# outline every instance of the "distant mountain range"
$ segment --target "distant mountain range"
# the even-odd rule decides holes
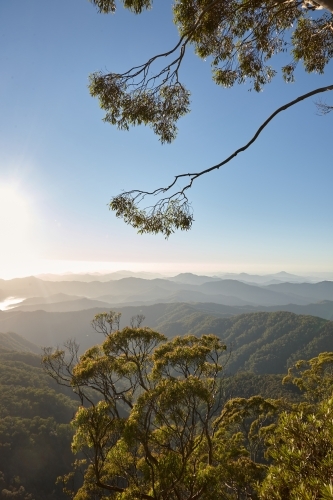
[[[158,273],[144,272],[134,272],[126,270],[122,270],[117,272],[107,273],[80,273],[76,274],[72,273],[56,274],[41,274],[36,276],[36,277],[45,281],[82,281],[86,282],[97,281],[103,281],[117,280],[122,279],[128,277],[134,277],[146,279],[165,278],[162,274]]]
[[[226,273],[218,274],[217,277],[224,279],[234,279],[240,281],[247,282],[253,284],[263,284],[261,285],[269,284],[285,282],[297,283],[310,282],[317,282],[323,280],[319,277],[301,276],[289,273],[283,271],[277,273],[265,275],[253,275],[245,273]]]
[[[319,347],[333,350],[333,281],[307,282],[296,282],[300,277],[283,273],[268,276],[274,283],[258,283],[264,277],[242,274],[237,276],[244,279],[223,279],[217,276],[200,276],[189,273],[183,273],[170,278],[163,278],[151,276],[147,279],[139,277],[122,277],[120,272],[111,280],[109,274],[102,279],[90,279],[91,275],[84,275],[87,279],[54,281],[31,277],[9,280],[0,280],[0,301],[12,297],[23,300],[6,311],[0,311],[0,331],[4,333],[3,342],[21,345],[20,339],[6,336],[8,332],[15,332],[28,342],[25,349],[30,351],[41,346],[58,346],[69,338],[77,338],[83,351],[104,339],[91,328],[91,321],[95,314],[111,310],[123,312],[121,327],[129,324],[132,316],[142,314],[146,317],[145,324],[169,336],[187,334],[214,333],[222,337],[233,352],[232,370],[244,369],[266,373],[271,362],[273,371],[268,373],[282,373],[293,356],[316,354]],[[279,356],[278,352],[282,353],[281,363],[274,356]],[[264,339],[270,354],[266,356]],[[267,361],[264,367],[261,356]],[[252,348],[245,347],[251,344]]]
[[[165,276],[159,273],[143,272],[136,272],[125,270],[110,273],[83,273],[75,274],[71,273],[57,274],[42,274],[35,277],[48,281],[85,281],[83,282],[117,280],[129,277],[133,277],[147,279],[154,279],[158,278],[190,284],[200,284],[211,280],[222,279],[233,279],[245,282],[261,284],[266,284],[284,282],[316,282],[324,280],[318,276],[300,276],[282,271],[277,273],[265,275],[253,275],[246,273],[219,273],[213,276],[208,276],[198,275],[191,273],[182,273],[172,277]]]
[[[188,303],[205,302],[234,306],[260,306],[264,307],[283,306],[293,304],[301,306],[322,301],[333,301],[333,281],[327,281],[312,283],[283,282],[266,285],[258,284],[251,284],[233,279],[221,279],[216,277],[200,276],[186,273],[167,279],[158,278],[148,279],[130,277],[105,281],[45,281],[35,277],[31,277],[8,280],[0,280],[0,296],[3,300],[7,297],[18,297],[25,299],[14,309],[29,311],[41,309],[49,311],[67,311],[80,310],[97,307],[110,307],[132,305],[146,305],[159,303],[190,302]]]

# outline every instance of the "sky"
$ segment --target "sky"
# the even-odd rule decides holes
[[[154,54],[169,49],[177,40],[177,31],[172,22],[171,1],[155,1],[153,9],[137,17],[120,6],[115,15],[102,15],[86,0],[28,0],[1,0],[0,5],[1,30],[0,36],[0,279],[49,272],[115,271],[121,269],[175,273],[253,272],[261,274],[283,271],[305,274],[312,272],[333,272],[333,205],[332,114],[319,116],[312,98],[279,115],[265,130],[252,147],[225,167],[198,180],[189,194],[195,218],[191,231],[176,233],[166,240],[160,235],[139,235],[109,211],[107,205],[112,196],[129,189],[152,189],[168,184],[177,173],[204,169],[222,160],[249,140],[260,125],[275,109],[302,94],[318,87],[333,83],[333,64],[327,67],[324,75],[307,75],[301,66],[297,70],[295,84],[285,84],[280,74],[260,93],[251,92],[246,84],[227,90],[212,83],[209,61],[201,61],[190,50],[180,75],[191,92],[191,113],[180,120],[178,138],[170,145],[162,145],[149,127],[136,127],[127,132],[119,131],[102,121],[103,113],[88,91],[88,74],[99,70],[120,72],[145,61]],[[325,101],[333,104],[333,95],[326,94]],[[283,60],[277,59],[276,66],[282,65]]]

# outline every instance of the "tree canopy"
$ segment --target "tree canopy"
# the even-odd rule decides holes
[[[226,362],[226,347],[217,336],[210,334],[200,336],[188,335],[168,340],[164,335],[136,323],[121,330],[113,328],[119,326],[119,317],[112,312],[97,315],[93,322],[94,327],[105,335],[104,342],[91,348],[78,358],[75,343],[68,343],[69,352],[60,349],[46,350],[43,361],[46,371],[61,384],[70,386],[79,395],[82,404],[72,422],[75,432],[72,444],[72,451],[84,453],[85,459],[76,461],[75,467],[84,469],[84,481],[80,488],[69,492],[74,500],[88,500],[94,498],[122,500],[262,500],[273,498],[279,500],[321,500],[333,498],[331,479],[333,450],[332,429],[332,377],[333,353],[323,353],[309,361],[301,361],[291,368],[284,380],[285,384],[293,384],[301,390],[296,399],[271,399],[258,396],[229,398],[226,393],[223,374]],[[66,484],[73,477],[70,472],[63,477]]]
[[[73,457],[70,448],[73,432],[69,424],[78,407],[78,402],[72,398],[73,391],[63,390],[42,371],[40,356],[32,353],[11,351],[1,347],[3,338],[0,338],[0,499],[35,500],[65,500],[66,496],[62,491],[61,485],[55,486],[56,478],[70,470]],[[13,335],[13,344],[17,345],[18,335],[8,333],[7,342]],[[62,394],[66,391],[70,396]],[[76,477],[75,482],[79,484]]]
[[[109,73],[97,72],[90,76],[90,94],[98,98],[101,107],[105,112],[104,121],[116,126],[122,130],[129,130],[130,126],[149,125],[162,143],[169,143],[175,139],[177,132],[177,121],[190,111],[190,92],[181,81],[182,64],[190,45],[198,56],[211,62],[212,76],[215,83],[224,87],[230,87],[247,81],[255,91],[261,91],[279,71],[286,82],[294,82],[295,67],[301,62],[306,72],[324,73],[326,67],[333,55],[333,0],[174,0],[172,4],[174,21],[179,31],[179,39],[175,46],[122,73],[113,72]],[[177,175],[170,184],[152,191],[136,190],[127,191],[111,199],[110,208],[119,217],[142,233],[161,233],[167,237],[177,229],[190,230],[193,220],[193,215],[186,193],[197,178],[224,165],[254,142],[264,127],[280,112],[311,96],[333,89],[333,84],[320,88],[316,89],[281,107],[266,120],[248,144],[240,148],[231,156],[218,164],[198,172],[189,172]],[[152,0],[122,0],[123,6],[138,15],[153,6]],[[116,9],[116,0],[89,0],[103,13],[114,13]],[[273,65],[273,56],[287,52],[289,57],[280,69]],[[146,208],[141,205],[147,197],[153,197],[152,206]],[[325,113],[331,111],[332,107],[324,104],[320,110]],[[180,188],[176,188],[177,181],[185,181],[185,185]]]
[[[239,398],[227,404],[221,378],[225,361],[225,346],[215,335],[204,335],[200,338],[189,335],[168,340],[162,335],[150,329],[135,326],[113,331],[113,315],[103,314],[96,316],[94,324],[105,332],[106,338],[102,345],[91,348],[76,362],[74,345],[69,358],[63,350],[46,351],[44,365],[48,373],[62,384],[68,384],[81,396],[82,404],[73,421],[76,431],[72,445],[74,452],[83,451],[87,459],[77,465],[85,467],[84,482],[81,488],[72,494],[75,500],[98,498],[161,500],[212,500],[232,498],[253,498],[256,480],[262,479],[264,467],[256,459],[263,456],[263,443],[261,429],[271,423],[278,405],[257,395],[247,400]],[[99,398],[93,402],[93,393]]]

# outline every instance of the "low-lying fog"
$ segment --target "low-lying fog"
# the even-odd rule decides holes
[[[0,301],[0,310],[8,310],[12,307],[22,302],[26,298],[11,297],[7,297],[4,301]]]

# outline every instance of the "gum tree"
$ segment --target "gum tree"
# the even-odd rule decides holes
[[[326,352],[308,361],[298,361],[285,378],[283,383],[293,383],[303,391],[303,401],[294,405],[286,411],[281,412],[276,426],[267,439],[268,450],[268,456],[273,462],[268,469],[266,477],[259,489],[261,500],[329,500],[333,499],[333,397],[333,352]]]
[[[256,498],[255,484],[263,475],[263,466],[257,463],[256,455],[261,445],[261,430],[269,421],[275,410],[274,404],[259,397],[248,400],[237,400],[232,404],[226,403],[223,390],[222,376],[226,347],[215,335],[204,335],[200,338],[190,335],[169,340],[164,336],[147,328],[134,326],[113,330],[116,318],[113,312],[96,316],[93,323],[97,330],[105,333],[105,342],[91,348],[78,358],[78,347],[72,342],[67,344],[68,350],[46,350],[43,362],[48,373],[60,383],[71,386],[81,399],[81,405],[73,420],[75,431],[72,447],[75,452],[83,453],[85,458],[76,462],[77,467],[84,467],[84,481],[82,487],[71,495],[76,500],[85,500],[99,498],[159,500],[206,500]],[[245,416],[248,425],[242,426],[241,414]]]
[[[151,127],[162,143],[169,143],[175,139],[177,132],[177,121],[190,111],[190,92],[181,81],[182,64],[189,48],[193,47],[197,55],[211,62],[213,80],[218,85],[228,87],[248,81],[255,91],[260,91],[280,71],[286,83],[294,81],[294,72],[297,64],[302,63],[306,72],[323,73],[333,54],[333,0],[172,0],[174,20],[179,32],[179,39],[175,46],[122,73],[113,72],[109,73],[97,72],[90,75],[90,91],[92,96],[96,97],[105,113],[104,121],[116,126],[122,130],[129,130],[130,126],[146,125]],[[167,237],[177,229],[186,230],[191,228],[193,217],[187,196],[188,191],[198,178],[224,165],[252,144],[266,125],[280,112],[310,97],[333,89],[333,84],[312,91],[279,108],[264,122],[250,141],[218,164],[196,172],[179,173],[169,184],[152,191],[130,190],[112,198],[109,207],[119,217],[142,233],[162,233]],[[153,6],[152,0],[122,0],[123,6],[138,15]],[[114,13],[116,9],[116,0],[89,0],[103,13]],[[289,57],[281,69],[273,66],[274,56],[281,53],[288,53]],[[321,111],[326,113],[332,110],[332,106],[322,104]],[[145,200],[153,199],[149,207],[145,207]],[[180,181],[184,182],[180,188],[175,185]]]

